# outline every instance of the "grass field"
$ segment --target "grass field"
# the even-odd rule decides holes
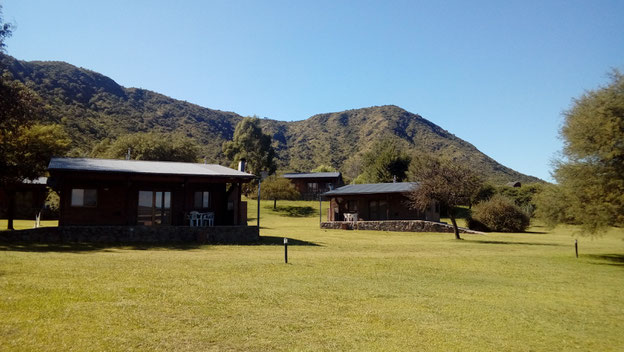
[[[14,220],[14,229],[18,230],[25,229],[29,229],[34,228],[35,222],[34,220]],[[39,222],[41,227],[53,227],[58,226],[58,220],[43,220]],[[7,219],[0,219],[0,231],[7,229]]]
[[[568,351],[623,351],[624,343],[624,230],[614,230],[598,238],[579,237],[580,259],[574,258],[574,228],[561,228],[550,232],[538,226],[523,234],[463,235],[465,241],[455,241],[452,234],[319,230],[318,202],[278,202],[278,212],[271,211],[272,201],[262,204],[262,244],[248,246],[116,247],[81,245],[69,246],[0,244],[0,350],[237,350],[254,351],[277,350],[321,350]],[[289,247],[289,264],[284,264],[282,237],[289,237],[294,244]],[[249,215],[255,218],[255,202],[249,202]]]

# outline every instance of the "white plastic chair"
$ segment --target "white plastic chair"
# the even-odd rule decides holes
[[[189,217],[189,226],[193,227],[194,226],[200,226],[200,223],[201,219],[199,215],[200,213],[196,211],[191,211],[189,214],[188,219]]]
[[[207,212],[209,213],[205,213],[201,214],[201,226],[206,226],[206,225],[210,227],[214,226],[214,213],[212,212]]]

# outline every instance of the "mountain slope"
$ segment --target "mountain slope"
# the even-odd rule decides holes
[[[221,150],[222,143],[232,137],[235,126],[242,118],[239,114],[205,108],[187,102],[176,100],[148,90],[123,87],[104,75],[62,62],[22,61],[0,54],[0,67],[9,71],[14,78],[23,82],[40,95],[46,106],[42,121],[61,123],[73,138],[73,148],[71,154],[75,156],[87,156],[97,143],[105,139],[114,139],[123,134],[146,131],[181,132],[199,141],[203,146],[202,153],[210,162],[225,163]],[[496,182],[519,180],[525,182],[535,182],[539,179],[519,173],[500,164],[479,151],[471,144],[458,138],[426,119],[395,106],[380,106],[333,113],[318,114],[302,121],[288,122],[262,119],[261,124],[266,133],[270,133],[273,137],[280,168],[296,171],[307,171],[321,164],[328,164],[340,169],[352,178],[359,173],[359,159],[379,138],[393,138],[410,152],[428,151],[447,156],[468,164],[487,178]]]
[[[445,156],[462,163],[468,164],[485,177],[495,182],[508,182],[508,180],[519,180],[525,182],[535,182],[539,179],[522,174],[504,166],[482,153],[471,144],[457,137],[422,117],[395,106],[390,105],[366,108],[316,115],[306,120],[290,123],[286,149],[288,161],[291,166],[298,169],[308,170],[322,164],[341,165],[343,171],[350,172],[352,176],[359,173],[357,169],[353,171],[349,170],[349,166],[358,165],[362,155],[371,148],[375,141],[382,138],[394,138],[406,149],[412,152],[426,151]]]

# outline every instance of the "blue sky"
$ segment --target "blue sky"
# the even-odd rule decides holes
[[[562,112],[570,107],[573,98],[606,83],[610,68],[624,69],[624,1],[318,1],[112,1],[53,1],[3,0],[4,19],[17,25],[13,37],[7,41],[9,54],[21,60],[61,60],[105,74],[123,86],[145,88],[210,108],[282,120],[301,120],[316,114],[378,105],[393,104],[419,114],[470,143],[499,162],[521,172],[549,180],[550,161],[562,147],[557,132],[563,120]]]

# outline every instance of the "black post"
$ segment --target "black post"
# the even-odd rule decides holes
[[[575,239],[575,250],[576,258],[578,258],[578,240]]]
[[[8,198],[7,224],[7,230],[14,230],[14,219],[15,215],[16,197],[16,191],[12,188],[7,190]]]
[[[258,232],[260,229],[260,205],[261,181],[261,177],[259,177],[258,180],[258,186],[257,205],[257,222]]]
[[[288,239],[286,238],[284,238],[284,255],[285,263],[288,263]]]
[[[319,224],[323,223],[322,222],[322,197],[323,196],[319,195]]]

